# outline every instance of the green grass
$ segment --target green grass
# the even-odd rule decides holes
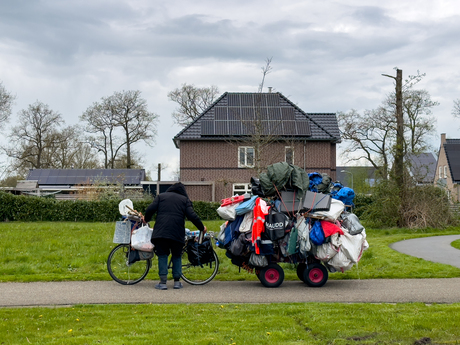
[[[106,267],[106,262],[109,252],[116,245],[112,243],[114,228],[114,223],[38,222],[31,223],[11,222],[0,224],[0,282],[16,281],[20,282],[45,281],[110,280]],[[411,230],[405,229],[377,230],[367,229],[367,237],[370,247],[364,254],[360,262],[347,272],[330,274],[330,279],[422,278],[439,278],[460,277],[460,269],[447,265],[434,263],[396,252],[389,247],[391,243],[415,237],[460,234],[460,227],[441,230]],[[221,264],[215,280],[257,280],[255,274],[250,274],[232,264],[225,254],[225,250],[217,249]],[[298,280],[294,266],[290,264],[281,264],[285,271],[285,280]],[[221,221],[207,221],[206,224],[210,231],[218,232]],[[147,279],[158,279],[155,260]],[[192,225],[187,223],[188,228],[194,229]]]
[[[460,240],[455,240],[457,241],[453,241],[451,244],[451,246],[457,249],[460,249]]]
[[[252,344],[417,344],[460,344],[460,304],[440,305],[429,305],[418,303],[396,304],[289,303],[285,304],[250,304],[110,305],[81,305],[59,308],[0,308],[0,344]],[[26,223],[13,222],[0,224],[0,282],[19,281],[110,280],[105,262],[111,249],[116,245],[112,243],[114,223]],[[393,251],[388,244],[406,239],[428,236],[460,234],[460,227],[441,230],[409,230],[405,229],[377,230],[367,229],[367,236],[370,246],[357,266],[345,273],[330,274],[330,279],[423,278],[460,277],[460,269],[447,265],[432,263]],[[222,263],[216,280],[256,280],[256,275],[241,271],[229,262],[223,250],[217,250]],[[297,279],[294,267],[283,263],[287,279]],[[210,231],[218,232],[221,221],[205,222]],[[158,279],[154,268],[149,279]],[[460,240],[452,244],[460,247]]]
[[[430,337],[432,344],[459,344],[460,304],[444,305],[427,305],[419,303],[403,304],[365,304],[289,303],[263,305],[243,304],[151,305],[80,305],[68,308],[36,308],[18,309],[8,308],[0,309],[0,331],[2,344],[234,344],[411,344]]]

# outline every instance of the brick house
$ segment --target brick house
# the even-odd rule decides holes
[[[452,201],[456,202],[460,202],[460,139],[447,139],[445,132],[441,136],[441,143],[437,161],[436,172],[434,179],[434,184],[446,188]]]
[[[285,161],[305,169],[308,173],[315,171],[329,174],[334,180],[336,176],[336,144],[340,142],[340,134],[335,113],[306,113],[280,93],[226,93],[222,95],[194,121],[186,127],[173,138],[175,145],[180,151],[180,179],[186,186],[191,200],[212,200],[219,201],[224,198],[249,191],[251,177],[256,176],[265,166],[281,161]]]

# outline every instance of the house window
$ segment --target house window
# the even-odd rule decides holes
[[[241,195],[247,193],[251,193],[251,184],[233,184],[233,194],[231,195]]]
[[[247,167],[254,167],[254,147],[239,147],[239,154],[238,167],[242,168]]]
[[[289,164],[294,164],[294,148],[290,146],[286,146],[285,149],[285,162],[287,162]]]
[[[447,166],[444,166],[444,178],[447,178]]]
[[[439,178],[442,178],[442,174],[443,168],[441,165],[439,168]]]

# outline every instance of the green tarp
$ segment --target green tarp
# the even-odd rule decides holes
[[[278,162],[267,167],[267,173],[260,173],[259,178],[263,191],[266,196],[272,196],[277,194],[276,189],[279,191],[294,188],[300,191],[299,195],[301,195],[308,190],[309,184],[309,179],[308,175],[304,170],[297,166],[289,164],[285,162]]]

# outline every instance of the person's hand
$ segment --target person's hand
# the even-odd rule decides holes
[[[205,225],[204,228],[203,232],[206,233],[207,231],[207,227]]]

